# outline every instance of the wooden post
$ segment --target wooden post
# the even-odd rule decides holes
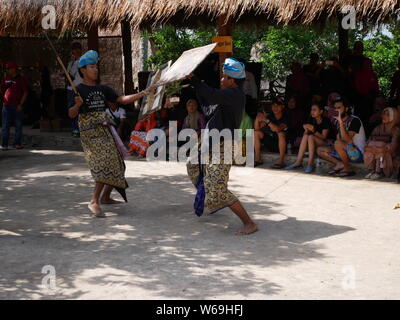
[[[227,18],[226,14],[218,17],[218,35],[221,36],[231,36],[232,30],[232,25],[231,21],[226,19]],[[219,61],[220,77],[222,77],[222,67],[225,60],[227,58],[232,56],[232,53],[219,53]]]
[[[93,26],[89,28],[87,32],[88,42],[88,50],[94,50],[98,52],[100,55],[99,50],[99,41],[98,28],[97,26]],[[98,83],[100,83],[100,66],[98,65],[99,72],[98,73]]]
[[[121,22],[121,31],[123,51],[124,78],[124,91],[125,95],[133,94],[134,92],[133,74],[132,63],[132,38],[131,27],[129,22],[125,20]]]
[[[338,15],[338,33],[339,55],[339,60],[342,61],[349,47],[348,43],[349,41],[349,33],[347,29],[343,29],[342,24],[342,20],[343,16],[340,12]]]
[[[98,28],[97,26],[93,26],[89,28],[87,32],[88,40],[88,50],[96,50],[98,53],[99,51],[99,43]]]

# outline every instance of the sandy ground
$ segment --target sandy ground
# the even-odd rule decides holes
[[[259,168],[232,168],[230,188],[242,201],[259,225],[260,231],[254,235],[243,237],[233,235],[241,223],[227,208],[214,215],[195,216],[192,210],[194,189],[186,175],[185,165],[181,163],[149,163],[142,161],[127,161],[127,174],[129,203],[106,207],[107,219],[94,219],[89,216],[87,206],[92,187],[92,180],[81,152],[34,150],[13,150],[0,153],[0,299],[400,299],[400,211],[391,210],[394,204],[400,202],[399,185],[388,182],[373,182],[360,179],[341,179]],[[51,278],[46,272],[54,267],[55,278]],[[55,279],[55,287],[44,287],[43,283],[53,285],[49,279]]]

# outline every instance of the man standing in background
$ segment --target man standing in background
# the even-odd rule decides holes
[[[23,112],[22,107],[26,100],[28,95],[28,87],[26,79],[19,74],[17,63],[13,61],[6,63],[6,76],[2,81],[0,87],[0,92],[3,99],[2,120],[2,151],[8,150],[8,144],[10,127],[14,121],[15,123],[14,147],[17,149],[22,149],[22,130]]]
[[[84,81],[79,74],[78,70],[78,66],[79,60],[82,54],[82,45],[78,42],[73,42],[71,50],[72,56],[72,60],[68,63],[67,70],[70,75],[74,85],[76,87]],[[72,118],[72,135],[75,137],[79,137],[78,117]],[[69,85],[67,88],[67,93],[68,105],[74,98],[74,93],[72,87]]]

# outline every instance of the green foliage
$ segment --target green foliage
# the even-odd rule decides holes
[[[235,28],[232,35],[233,37],[233,56],[238,59],[241,59],[245,61],[249,61],[251,56],[251,50],[254,44],[260,41],[263,37],[266,31],[266,28],[262,29],[255,30],[240,28]]]
[[[322,59],[328,59],[333,56],[337,56],[338,38],[336,25],[325,27],[323,31],[312,28],[308,26],[287,26],[280,28],[270,27],[263,37],[261,44],[261,58],[260,60],[263,64],[263,74],[266,79],[273,80],[284,80],[290,68],[291,63],[295,61],[299,62],[303,64],[308,63],[310,54],[314,52],[318,53]]]
[[[388,29],[393,33],[393,38],[389,37],[378,30],[372,34],[372,37],[364,41],[365,55],[369,57],[373,60],[373,67],[378,76],[381,92],[387,96],[389,95],[390,91],[391,78],[397,68],[397,63],[400,52],[400,30],[394,26]]]
[[[173,96],[179,94],[181,90],[180,83],[178,82],[175,82],[171,83],[166,86],[165,93],[166,96]]]
[[[145,62],[147,68],[154,69],[169,61],[170,60],[175,61],[184,51],[211,43],[211,38],[214,33],[212,29],[208,29],[199,31],[194,31],[186,29],[177,29],[171,26],[166,26],[161,29],[156,30],[150,33],[146,33],[144,36],[148,38],[152,38],[156,49],[155,55],[149,57]]]
[[[144,36],[148,38],[152,38],[154,44],[157,49],[154,56],[149,57],[145,62],[147,68],[152,69],[156,68],[169,61],[170,60],[174,61],[185,51],[197,47],[206,45],[211,43],[212,36],[215,36],[217,33],[215,28],[210,28],[198,30],[182,29],[177,29],[171,26],[167,26],[149,33],[145,33]],[[262,38],[265,31],[260,29],[256,31],[247,29],[235,28],[233,35],[234,57],[248,61],[250,58],[250,52],[253,45]]]

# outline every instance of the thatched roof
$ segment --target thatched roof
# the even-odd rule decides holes
[[[325,20],[330,17],[334,17],[344,5],[353,5],[357,11],[357,19],[367,20],[375,22],[398,15],[400,8],[400,0],[0,0],[0,32],[11,32],[15,34],[33,34],[42,32],[41,21],[44,16],[41,11],[44,5],[53,5],[57,12],[57,32],[63,32],[75,29],[85,30],[92,25],[97,25],[101,28],[113,29],[117,27],[121,21],[125,19],[131,22],[132,27],[154,27],[166,23],[170,23],[178,26],[195,27],[202,25],[215,25],[218,17],[222,16],[230,18],[237,24],[308,24]]]

